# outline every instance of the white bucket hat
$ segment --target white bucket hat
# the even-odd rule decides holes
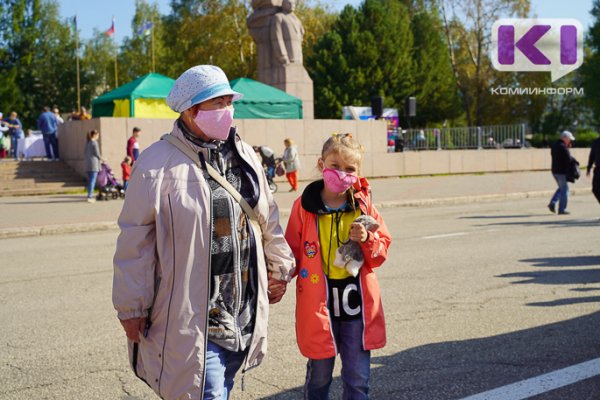
[[[562,138],[567,138],[572,141],[576,140],[575,139],[574,135],[570,132],[565,130],[565,131],[562,132],[560,136]]]
[[[168,106],[176,112],[180,113],[195,105],[210,99],[222,96],[233,95],[233,102],[241,99],[243,94],[233,91],[225,74],[220,67],[210,65],[201,65],[190,68],[178,77],[166,99]]]

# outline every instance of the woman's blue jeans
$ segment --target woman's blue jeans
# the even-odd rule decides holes
[[[92,199],[93,195],[97,177],[98,175],[98,171],[88,171],[88,193],[87,197]]]
[[[343,383],[343,400],[363,400],[368,399],[370,368],[370,351],[363,350],[362,346],[363,324],[362,319],[347,321],[333,321],[332,328],[342,363],[341,375]],[[311,400],[329,400],[329,389],[332,382],[332,377],[335,361],[335,357],[319,360],[309,359],[307,366],[307,371],[304,390],[304,399]]]
[[[557,201],[559,204],[558,212],[561,213],[565,211],[567,207],[569,191],[568,183],[566,177],[566,175],[562,174],[553,174],[553,176],[556,181],[558,185],[558,188],[554,194],[550,202],[551,205],[555,205]]]
[[[204,400],[220,399],[224,400],[229,399],[234,383],[234,378],[236,373],[242,365],[246,357],[247,351],[236,352],[227,350],[209,341],[207,347],[205,366],[205,371]]]

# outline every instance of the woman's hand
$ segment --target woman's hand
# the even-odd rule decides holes
[[[141,318],[135,318],[124,320],[119,320],[124,329],[128,339],[136,343],[138,343],[140,340],[139,334],[144,330],[146,322],[146,318],[145,317]]]
[[[287,282],[278,280],[271,277],[273,272],[268,272],[268,287],[267,292],[270,304],[275,304],[279,302],[282,298],[286,291]]]
[[[353,241],[358,242],[364,243],[367,239],[368,237],[368,233],[366,229],[362,224],[358,223],[352,223],[350,229],[350,234],[349,239]]]

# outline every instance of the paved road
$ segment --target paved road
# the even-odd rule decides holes
[[[387,348],[373,353],[372,399],[459,399],[599,357],[600,260],[597,243],[600,208],[590,194],[572,198],[570,217],[551,215],[540,198],[465,205],[386,209],[383,213],[394,239],[389,262],[379,271],[389,334]],[[123,399],[136,400],[157,398],[128,371],[123,336],[110,303],[112,272],[111,261],[116,231],[44,236],[0,240],[0,339],[0,399]],[[273,307],[270,328],[270,352],[264,365],[245,376],[246,391],[240,392],[239,379],[233,399],[301,399],[305,360],[297,353],[294,337],[293,289],[281,303]],[[596,399],[600,397],[600,380],[596,377],[534,398],[546,400],[565,399]],[[339,398],[340,383],[337,369],[332,398]]]

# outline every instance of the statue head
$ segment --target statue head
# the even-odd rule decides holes
[[[289,12],[294,12],[296,4],[296,0],[283,0],[282,3],[282,7],[284,11]]]
[[[252,0],[251,4],[253,9],[256,10],[266,8],[277,7],[281,7],[282,5],[282,0]]]

